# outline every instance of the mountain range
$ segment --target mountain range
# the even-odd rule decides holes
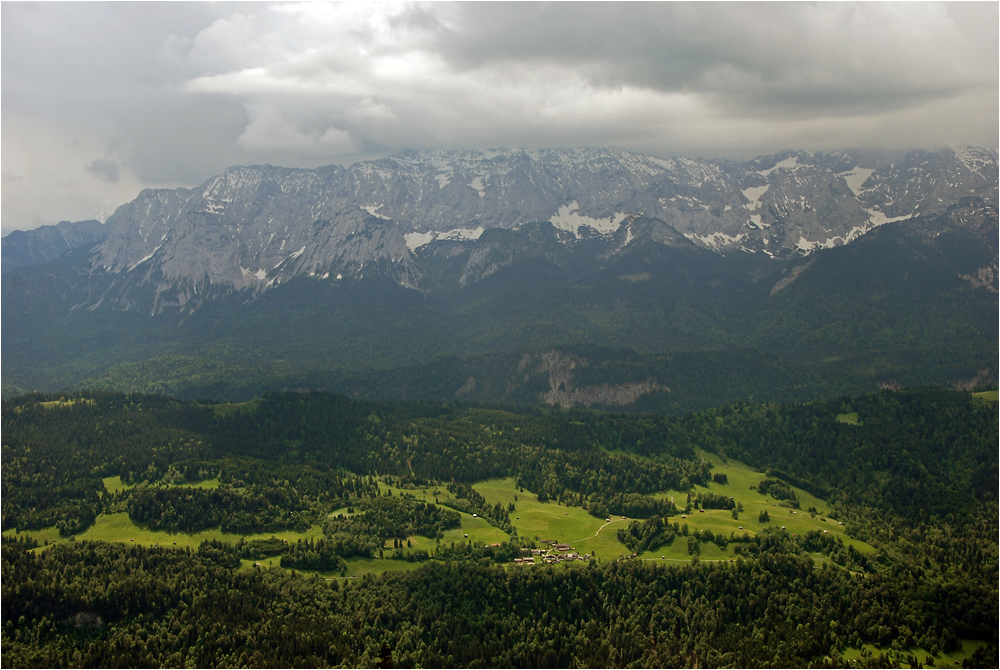
[[[986,149],[958,147],[894,155],[858,149],[831,153],[785,152],[748,161],[661,159],[616,149],[455,151],[407,153],[365,163],[308,170],[264,166],[234,167],[194,189],[146,190],[77,242],[75,250],[31,240],[52,233],[31,231],[3,238],[3,392],[82,385],[240,398],[268,388],[326,388],[363,396],[400,395],[430,399],[492,400],[681,411],[746,397],[794,399],[895,384],[968,385],[996,380],[998,160]]]
[[[27,231],[14,231],[3,237],[0,246],[0,267],[4,273],[20,267],[47,263],[75,249],[104,241],[108,235],[108,228],[98,220],[76,221],[78,222],[63,221],[54,225],[46,225]]]

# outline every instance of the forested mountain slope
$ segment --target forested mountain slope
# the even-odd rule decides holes
[[[802,400],[893,385],[971,386],[996,379],[996,210],[971,200],[942,215],[885,225],[846,245],[782,263],[742,252],[722,256],[687,243],[673,247],[649,240],[633,241],[625,252],[594,265],[598,252],[583,245],[567,249],[550,223],[523,227],[517,232],[498,230],[473,242],[442,241],[417,251],[438,287],[422,293],[376,277],[328,283],[309,277],[297,277],[248,301],[246,294],[234,293],[204,303],[192,313],[151,315],[86,305],[82,287],[88,285],[88,256],[81,251],[47,265],[6,273],[3,285],[4,390],[8,394],[27,389],[98,388],[244,400],[269,389],[323,389],[369,398],[449,399],[635,408],[676,413],[741,399]],[[461,288],[453,288],[466,271],[464,259],[479,258],[492,273]],[[572,378],[561,387],[545,357],[572,362]],[[506,265],[482,260],[500,254]]]

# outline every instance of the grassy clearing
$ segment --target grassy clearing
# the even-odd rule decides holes
[[[386,572],[403,572],[418,569],[423,563],[384,559],[369,559],[354,557],[346,559],[347,567],[347,576],[342,576],[339,572],[333,571],[302,570],[280,567],[280,556],[257,560],[241,559],[241,570],[264,569],[278,569],[287,570],[305,575],[317,575],[328,580],[337,579],[356,579],[366,574],[380,575]],[[260,562],[260,567],[254,564]]]
[[[39,404],[48,409],[72,407],[74,405],[80,403],[94,405],[96,401],[93,399],[78,398],[70,399],[61,398],[60,400],[42,402]]]
[[[58,529],[54,526],[42,529],[21,531],[15,529],[7,530],[2,533],[3,536],[8,538],[27,537],[34,538],[40,545],[53,544],[62,541],[66,541],[66,538],[61,538]]]
[[[501,530],[491,525],[483,519],[463,512],[458,512],[461,517],[461,528],[445,531],[440,543],[479,542],[487,544],[503,542],[509,540],[509,536]],[[381,493],[385,494],[391,491],[392,495],[397,496],[405,494],[429,503],[443,503],[455,497],[443,487],[431,487],[420,489],[402,489],[380,482],[379,486]],[[411,548],[416,549],[422,549],[432,552],[437,544],[437,540],[419,536],[410,536]],[[388,540],[386,544],[388,549],[392,550],[392,541]]]
[[[688,523],[691,530],[706,528],[717,534],[721,532],[726,534],[747,532],[752,535],[766,527],[785,527],[790,534],[802,535],[811,530],[826,531],[862,553],[870,553],[876,551],[870,545],[850,538],[844,533],[844,527],[828,517],[830,509],[826,502],[799,488],[792,487],[800,503],[801,509],[797,510],[781,507],[776,500],[757,491],[758,484],[765,478],[765,474],[754,470],[747,465],[731,459],[725,462],[717,455],[705,453],[705,457],[714,464],[713,472],[727,474],[728,484],[710,483],[708,487],[694,486],[695,490],[731,496],[744,505],[744,512],[739,513],[739,519],[732,519],[731,512],[724,510],[710,510],[702,512],[693,512],[685,519],[674,519]],[[684,507],[687,493],[670,491],[662,494],[672,498],[679,507]],[[766,509],[772,520],[765,524],[759,522],[759,514]],[[814,506],[818,511],[814,518],[807,510]]]
[[[784,527],[790,533],[800,535],[812,530],[825,531],[866,554],[875,550],[870,545],[847,537],[842,526],[827,516],[830,507],[825,502],[800,489],[793,487],[802,508],[798,510],[780,507],[775,499],[757,493],[757,486],[766,476],[737,461],[724,462],[716,454],[703,453],[714,465],[714,472],[726,473],[729,481],[725,484],[712,483],[694,489],[733,497],[745,507],[736,520],[728,510],[697,511],[671,520],[688,526],[689,533],[708,528],[715,534],[755,534],[765,526]],[[517,491],[513,478],[480,481],[474,488],[491,504],[516,505],[510,519],[522,538],[570,543],[580,554],[589,553],[604,561],[630,555],[630,550],[617,540],[617,531],[633,521],[616,515],[610,522],[592,516],[583,508],[566,506],[554,501],[540,503],[531,491]],[[204,540],[236,542],[242,535],[221,532],[219,528],[193,533],[173,533],[149,530],[133,523],[126,513],[99,516],[94,526],[77,536],[77,540],[87,540],[196,548]],[[461,527],[444,532],[441,545],[468,542],[490,544],[509,540],[507,534],[478,517],[461,512]],[[393,560],[348,558],[349,575],[414,569],[421,564]],[[640,559],[677,563],[691,561],[685,537],[679,537],[670,545],[641,555]],[[397,496],[405,494],[424,501],[442,503],[454,497],[445,488],[403,489],[380,483],[380,492]],[[304,534],[291,531],[243,535],[247,539],[265,539],[273,536],[293,543],[301,539],[318,539],[322,537],[321,526],[315,525]],[[699,561],[728,561],[735,558],[733,543],[724,551],[715,544],[704,542],[700,546]],[[433,555],[439,545],[439,540],[418,536],[409,536],[410,550],[424,550]],[[64,542],[55,527],[22,533],[36,538],[40,544]],[[654,497],[671,499],[683,509],[688,492],[664,491]],[[127,487],[117,476],[103,480],[109,492]],[[280,556],[261,561],[263,567],[278,567]],[[769,524],[761,524],[757,518],[764,509],[772,516]],[[206,489],[218,486],[217,480],[207,480],[196,485]],[[829,562],[825,555],[813,555],[817,565]],[[393,541],[385,542],[385,556],[391,556]],[[244,561],[244,568],[253,568],[253,561]],[[807,511],[811,506],[818,510],[814,517]],[[319,573],[329,579],[340,575]],[[346,507],[331,514],[347,513]],[[17,535],[16,531],[7,531],[4,535]]]
[[[162,486],[182,487],[204,489],[215,489],[219,487],[219,482],[217,478],[214,478],[191,483],[170,484],[158,483],[154,485]],[[118,475],[114,477],[107,477],[102,480],[105,488],[110,493],[114,493],[118,491],[134,488],[137,484],[125,484]]]
[[[647,272],[640,272],[635,274],[620,276],[619,279],[628,281],[632,283],[635,283],[643,281],[647,281],[651,279],[651,274]]]
[[[490,504],[500,503],[505,506],[513,502],[516,510],[511,516],[511,521],[517,530],[519,536],[528,539],[548,539],[571,544],[577,552],[595,554],[600,558],[615,558],[630,552],[616,539],[617,529],[623,527],[629,522],[621,517],[614,517],[610,524],[603,518],[593,517],[583,508],[566,506],[554,501],[540,503],[536,495],[526,490],[522,494],[517,491],[513,478],[488,480],[473,486]]]
[[[183,487],[201,489],[217,489],[219,486],[219,482],[217,478],[213,478],[191,483],[172,484],[171,486],[178,487]]]
[[[403,572],[415,570],[421,567],[422,563],[385,559],[369,559],[357,557],[353,557],[346,560],[348,568],[347,578],[357,578],[365,574],[371,574],[378,575],[388,572]],[[324,576],[341,578],[339,574],[325,574]]]
[[[836,420],[839,422],[852,425],[862,425],[857,412],[846,413],[837,415]]]
[[[77,536],[77,540],[89,540],[128,543],[134,542],[147,545],[172,546],[197,548],[200,543],[206,540],[215,540],[232,543],[243,537],[248,540],[274,537],[294,542],[300,539],[318,539],[322,537],[322,529],[316,524],[303,534],[293,531],[282,531],[251,534],[225,533],[219,528],[209,529],[193,533],[171,533],[164,531],[153,531],[135,524],[125,512],[107,515],[99,515],[94,525],[85,532]]]
[[[949,653],[942,652],[935,656],[928,651],[917,647],[904,648],[898,651],[893,650],[887,646],[883,647],[871,644],[862,645],[866,653],[875,658],[884,655],[888,658],[898,661],[901,667],[914,667],[904,662],[909,655],[913,655],[922,667],[951,668],[958,668],[981,647],[985,646],[986,642],[979,640],[959,639],[960,645],[957,650]],[[844,650],[843,658],[848,661],[856,661],[862,657],[862,649],[851,647]]]
[[[221,403],[213,406],[213,411],[216,415],[224,417],[229,416],[238,412],[243,411],[251,412],[257,409],[262,401],[261,397],[242,403]]]
[[[995,403],[1000,402],[1000,390],[989,391],[977,392],[972,394],[974,399],[983,402]]]
[[[322,529],[316,524],[303,534],[293,531],[281,531],[242,535],[234,533],[225,533],[219,528],[205,530],[194,533],[173,533],[149,530],[133,522],[125,512],[112,514],[103,514],[98,516],[93,526],[86,531],[75,536],[76,541],[82,540],[141,544],[146,546],[187,547],[195,549],[205,540],[215,540],[234,543],[241,537],[248,539],[266,539],[273,536],[293,543],[300,539],[318,539],[322,537]],[[70,541],[69,538],[61,538],[55,526],[40,530],[32,530],[19,533],[15,531],[5,531],[4,536],[29,536],[35,538],[43,546],[47,540],[49,545]]]
[[[359,512],[350,512],[348,507],[341,507],[330,512],[327,516],[327,518],[331,518],[340,515],[347,517],[351,517]]]
[[[826,502],[799,488],[792,487],[800,502],[801,510],[780,507],[774,499],[759,493],[756,488],[766,475],[732,459],[725,463],[717,455],[705,453],[704,457],[715,465],[714,472],[726,473],[728,484],[710,483],[707,487],[696,486],[694,491],[707,491],[733,497],[745,507],[736,520],[728,510],[697,511],[683,517],[675,517],[671,520],[688,526],[689,532],[707,529],[716,534],[755,534],[767,526],[784,527],[790,534],[801,535],[811,530],[825,531],[861,552],[868,553],[875,551],[870,545],[847,537],[842,526],[826,516],[830,508]],[[581,508],[564,506],[556,502],[539,503],[535,495],[527,491],[518,494],[512,478],[482,481],[474,487],[489,503],[514,504],[516,510],[511,519],[521,537],[555,540],[572,544],[581,553],[596,553],[597,557],[607,559],[630,554],[629,550],[617,540],[617,530],[628,525],[631,521],[615,516],[610,523],[592,516]],[[641,555],[642,559],[669,562],[690,562],[686,538],[679,538],[670,545]],[[700,561],[728,561],[735,558],[733,543],[724,551],[714,544],[700,543]],[[672,499],[680,508],[686,504],[687,492],[665,491],[654,497]],[[759,515],[766,509],[772,520],[764,525],[759,522]],[[826,556],[816,556],[817,563],[827,562]],[[815,517],[806,511],[811,507],[818,509]]]
[[[107,492],[111,493],[115,493],[119,491],[131,489],[136,485],[132,484],[127,484],[122,481],[120,476],[116,476],[112,477],[108,477],[103,479],[104,486]]]
[[[714,464],[714,472],[726,473],[728,484],[711,483],[704,487],[696,486],[694,491],[710,491],[717,494],[731,496],[743,504],[744,510],[736,520],[728,510],[700,511],[671,520],[688,526],[689,532],[707,529],[716,534],[755,534],[766,526],[783,527],[790,533],[800,535],[812,530],[825,531],[865,554],[875,550],[868,544],[847,537],[842,526],[828,517],[829,507],[826,502],[800,489],[793,487],[802,508],[798,510],[780,507],[774,499],[759,493],[756,488],[766,475],[732,459],[725,463],[717,455],[705,453],[704,457]],[[572,544],[581,553],[596,553],[596,557],[608,559],[630,554],[629,550],[617,540],[617,531],[632,521],[615,516],[610,523],[592,516],[581,508],[564,506],[556,502],[539,503],[536,496],[528,491],[518,493],[512,478],[483,481],[475,485],[476,490],[491,504],[499,502],[505,506],[512,502],[516,505],[512,520],[521,537],[555,540]],[[686,538],[679,538],[670,545],[641,555],[642,559],[669,562],[690,562]],[[735,558],[733,543],[724,551],[714,544],[701,542],[699,559],[703,561],[728,561]],[[687,492],[664,491],[654,497],[672,499],[680,508],[686,504]],[[764,525],[759,522],[759,515],[766,509],[772,520]],[[818,564],[827,562],[826,556],[818,555],[814,557]],[[815,517],[806,511],[811,507],[818,509]]]

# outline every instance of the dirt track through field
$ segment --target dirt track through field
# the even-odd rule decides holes
[[[602,529],[609,525],[614,522],[606,522],[596,531],[594,535],[579,539],[570,543],[572,544],[577,542],[581,542],[590,539],[595,538],[598,536]]]

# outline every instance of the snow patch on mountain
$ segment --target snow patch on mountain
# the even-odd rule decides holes
[[[477,191],[480,198],[485,197],[485,186],[481,176],[476,176],[469,184],[469,186]]]
[[[855,166],[852,170],[836,175],[843,178],[848,186],[855,195],[860,195],[862,186],[874,171],[876,170],[872,169]]]
[[[734,236],[719,232],[708,235],[699,235],[692,233],[685,233],[684,236],[693,241],[697,240],[707,247],[716,250],[736,246],[748,237],[744,232]]]
[[[476,241],[483,233],[485,229],[481,226],[476,228],[458,228],[447,231],[429,231],[425,233],[420,233],[414,232],[405,234],[404,237],[407,246],[411,252],[436,240],[463,241]]]
[[[823,248],[832,248],[837,245],[837,241],[840,237],[829,238],[823,242],[807,240],[804,236],[800,236],[800,238],[796,245],[796,248],[806,253]]]
[[[913,214],[904,215],[895,217],[888,217],[881,211],[875,208],[866,210],[870,216],[869,222],[875,227],[894,222],[906,220],[912,218]]]
[[[484,228],[481,226],[473,229],[469,228],[458,228],[438,234],[438,239],[457,241],[461,240],[476,241],[484,233]]]
[[[744,208],[750,211],[754,211],[762,205],[760,199],[766,191],[770,188],[770,184],[766,184],[762,186],[749,187],[741,191],[744,196],[748,201],[748,203],[743,205]]]
[[[255,272],[252,272],[248,269],[240,265],[240,269],[244,277],[253,277],[259,281],[263,281],[267,277],[267,273],[264,269],[259,269]]]
[[[579,238],[579,229],[587,225],[602,234],[609,234],[617,231],[627,216],[625,213],[617,213],[606,219],[596,219],[578,214],[579,206],[577,200],[566,205],[560,206],[557,211],[549,220],[555,228],[571,232]]]
[[[411,252],[433,241],[437,238],[437,231],[430,231],[425,233],[420,233],[414,232],[405,234],[404,238],[407,246]]]
[[[378,210],[384,206],[383,204],[379,204],[375,205],[365,205],[360,207],[373,216],[382,219],[387,220],[391,220],[390,217],[379,214],[377,210]]]
[[[762,176],[767,177],[773,172],[780,169],[790,170],[794,171],[803,166],[798,163],[798,156],[791,156],[777,163],[773,167],[757,172]]]
[[[155,254],[162,246],[162,240],[152,251],[142,258],[127,268],[130,272],[133,269],[137,266],[151,259]]]

